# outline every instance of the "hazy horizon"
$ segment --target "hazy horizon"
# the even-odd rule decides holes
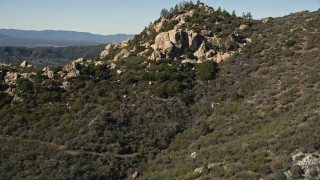
[[[145,0],[134,1],[124,0],[114,1],[94,0],[90,1],[80,0],[67,0],[69,1],[59,0],[52,1],[46,0],[0,0],[0,14],[2,21],[0,25],[0,29],[38,30],[60,30],[67,31],[88,32],[94,34],[110,35],[115,34],[136,34],[142,31],[145,26],[159,18],[161,9],[166,8],[168,9],[181,2],[180,0],[174,0],[166,2],[158,0],[149,1]],[[221,7],[231,13],[234,9],[239,16],[244,12],[251,12],[254,19],[259,19],[267,17],[278,17],[305,10],[312,11],[317,11],[320,7],[320,0],[309,0],[308,2],[293,0],[284,0],[280,1],[276,0],[264,1],[260,0],[256,1],[246,0],[237,1],[225,0],[203,0],[204,3],[215,8]]]

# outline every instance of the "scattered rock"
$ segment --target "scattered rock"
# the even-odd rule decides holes
[[[117,70],[117,74],[119,75],[123,74],[123,71],[121,70]]]
[[[62,82],[62,85],[60,86],[61,88],[66,90],[67,89],[70,87],[70,82],[66,81]]]
[[[5,77],[4,78],[5,82],[9,85],[15,85],[16,83],[16,81],[18,77],[18,73],[16,72],[7,72]]]
[[[224,53],[219,52],[216,57],[216,62],[219,63],[226,60],[232,56],[232,54],[228,52]]]
[[[116,68],[116,64],[115,63],[111,63],[110,65],[110,69],[115,69]]]
[[[127,49],[123,49],[122,51],[121,49],[121,52],[117,54],[114,58],[115,61],[122,58],[128,57],[130,54],[130,53]]]
[[[251,38],[247,38],[244,40],[248,43],[251,43],[252,41],[252,39]]]
[[[195,159],[197,157],[197,153],[196,152],[192,152],[194,153],[191,153],[190,157],[193,159]]]
[[[100,66],[106,64],[102,61],[97,61],[96,63],[95,61],[95,66]]]
[[[4,92],[12,96],[17,96],[14,94],[15,88],[10,87]]]
[[[207,30],[202,30],[201,33],[203,36],[209,36],[209,37],[213,35],[213,33],[211,31]]]
[[[73,63],[67,65],[63,67],[62,71],[58,72],[58,74],[65,79],[70,78],[77,77],[80,73],[81,68],[84,66],[85,66],[85,62],[86,62],[84,58],[80,58],[76,60],[72,62]]]
[[[78,58],[78,59],[72,62],[72,64],[76,64],[85,65],[86,60],[83,58]]]
[[[30,72],[32,73],[24,73],[18,74],[22,77],[20,78],[31,79],[29,78],[33,75],[37,75],[36,74],[35,72]]]
[[[211,105],[211,108],[217,107],[221,104],[215,102],[214,101]]]
[[[23,61],[20,65],[20,67],[28,67],[28,62],[27,61]]]
[[[201,173],[203,172],[203,167],[198,167],[200,168],[196,168],[194,171],[194,172]]]
[[[240,30],[243,30],[247,28],[248,26],[244,24],[241,24],[239,27]]]
[[[194,61],[189,59],[184,59],[186,60],[182,60],[181,63],[183,64],[194,63]]]
[[[13,66],[11,64],[1,63],[0,62],[0,66],[7,67]]]
[[[54,78],[54,71],[47,67],[46,67],[42,69],[43,73],[42,75],[46,76],[50,79]]]
[[[110,53],[110,50],[112,46],[112,44],[110,44],[106,46],[104,51],[101,52],[100,57],[102,58],[106,56]]]
[[[135,173],[134,171],[134,175],[133,173],[131,177],[132,179],[133,180],[134,180],[138,177],[139,173],[137,170]]]
[[[305,154],[300,152],[292,156],[293,161],[294,165],[296,165],[300,166],[304,173],[304,177],[308,179],[311,178],[310,174],[313,170],[314,171],[320,172],[320,158],[319,154],[313,154],[307,153]],[[314,179],[319,179],[320,177],[320,173],[317,178]],[[288,174],[291,174],[289,171]]]

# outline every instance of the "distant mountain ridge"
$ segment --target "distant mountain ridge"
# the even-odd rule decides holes
[[[86,32],[66,31],[54,30],[45,30],[41,31],[31,30],[4,29],[0,29],[0,46],[17,46],[32,47],[55,46],[63,46],[86,45],[94,45],[112,43],[116,42],[120,42],[126,39],[135,36],[131,34],[122,34],[106,35],[102,35],[94,34]]]

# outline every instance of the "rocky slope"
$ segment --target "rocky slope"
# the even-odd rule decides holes
[[[108,46],[102,54],[102,58],[93,60],[78,59],[62,67],[54,68],[37,68],[25,62],[18,66],[0,65],[0,172],[2,179],[73,179],[77,178],[96,179],[319,179],[320,170],[319,149],[320,80],[319,76],[320,60],[319,28],[320,24],[319,12],[302,12],[278,18],[271,18],[263,20],[249,20],[233,16],[222,10],[215,10],[202,4],[187,3],[175,9],[167,16],[155,22],[134,38],[122,43]],[[226,58],[218,58],[227,53]],[[206,56],[212,51],[212,57]],[[211,41],[220,38],[219,42]]]
[[[251,42],[251,39],[245,33],[248,29],[249,21],[231,15],[226,12],[219,9],[216,10],[201,3],[196,5],[186,3],[185,5],[179,8],[169,16],[165,18],[161,18],[154,23],[149,25],[141,34],[137,35],[133,38],[118,44],[108,45],[101,54],[101,58],[117,60],[129,56],[143,56],[155,60],[160,60],[164,58],[179,59],[189,59],[193,61],[212,60],[219,62],[227,59],[235,53],[240,52],[242,48],[247,42]]]

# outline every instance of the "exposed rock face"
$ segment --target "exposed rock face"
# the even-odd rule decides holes
[[[194,153],[191,153],[190,157],[193,159],[195,159],[197,157],[197,153],[196,152],[192,152]]]
[[[194,54],[194,56],[198,57],[198,59],[202,60],[206,58],[206,51],[207,53],[206,48],[205,42],[204,40],[198,49]]]
[[[85,61],[84,58],[80,58],[74,61],[70,64],[63,67],[62,71],[59,72],[58,74],[59,74],[65,79],[70,78],[77,77],[80,73],[81,68],[85,65]]]
[[[18,77],[18,73],[16,72],[7,72],[5,78],[4,76],[5,82],[9,85],[15,85],[16,83],[16,81]]]
[[[70,82],[66,81],[62,82],[62,85],[60,86],[61,88],[66,90],[67,89],[69,88],[70,84]]]
[[[247,28],[248,26],[244,24],[241,24],[239,27],[240,30],[243,30]]]
[[[199,33],[195,33],[194,31],[189,31],[188,33],[188,37],[189,49],[192,51],[196,51],[204,40],[205,40],[205,36],[204,38],[203,36],[198,34]]]
[[[112,44],[110,44],[106,46],[104,51],[101,52],[100,57],[102,58],[106,56],[110,53],[110,50],[112,46]]]
[[[226,60],[232,56],[232,54],[228,52],[224,53],[219,52],[216,57],[216,62],[219,63]]]
[[[159,32],[163,25],[163,23],[166,21],[163,17],[160,22],[154,25],[154,28],[156,32]]]
[[[124,50],[120,50],[122,51],[114,57],[114,60],[116,60],[127,57],[131,54],[130,53],[127,49],[122,49]]]
[[[49,77],[47,78],[52,79],[54,76],[54,71],[47,67],[43,68],[42,72],[43,70],[43,75]]]
[[[312,179],[311,174],[311,172],[315,171],[319,172],[320,170],[320,159],[319,154],[308,154],[310,153],[305,154],[300,152],[292,156],[293,164],[298,166],[302,168],[304,175],[303,173],[304,178],[308,179]],[[293,172],[289,171],[285,173],[290,180],[292,174],[292,173]],[[318,174],[317,177],[313,177],[316,179],[320,179],[320,174]]]
[[[153,55],[149,58],[156,60],[158,60],[162,58],[169,58],[180,57],[183,53],[186,47],[187,48],[191,48],[189,49],[194,50],[198,49],[204,37],[193,32],[194,31],[187,32],[180,29],[178,30],[171,30],[167,32],[163,32],[157,35],[155,39],[155,44],[151,47],[153,47],[154,51]]]
[[[27,61],[23,61],[20,65],[20,67],[28,67],[28,62]]]
[[[115,69],[117,65],[115,63],[111,63],[110,65],[110,69]]]
[[[139,172],[137,170],[134,174],[133,173],[131,177],[132,179],[133,180],[134,180],[138,178]]]
[[[123,48],[127,47],[129,43],[132,39],[133,38],[128,38],[128,39],[120,43],[112,44],[110,44],[106,46],[104,51],[101,52],[100,57],[100,58],[104,58],[106,56],[110,54],[110,51]],[[123,55],[120,55],[118,57],[122,58],[121,56]],[[121,53],[120,51],[119,55],[120,53]]]
[[[163,18],[159,21],[151,25],[140,34],[136,36],[132,43],[128,46],[130,40],[117,44],[108,45],[101,54],[101,58],[110,55],[110,60],[117,60],[131,55],[136,56],[144,56],[153,60],[160,60],[165,58],[176,59],[187,59],[200,60],[200,62],[205,59],[213,60],[219,62],[226,60],[237,51],[240,52],[242,47],[247,42],[245,38],[237,35],[238,31],[244,30],[250,26],[242,24],[237,28],[230,30],[230,34],[226,35],[219,30],[212,27],[215,24],[220,24],[231,23],[226,21],[229,18],[202,3],[198,3],[196,8],[205,14],[207,14],[202,21],[205,23],[194,23],[193,15],[198,13],[195,8],[191,8],[187,6],[181,8],[166,18]],[[211,15],[215,17],[213,22],[209,22]],[[169,29],[165,32],[161,32],[165,29]],[[140,48],[144,46],[144,50]],[[225,52],[227,48],[229,52]]]
[[[1,63],[0,62],[0,66],[8,67],[13,65],[10,65],[12,64]]]
[[[102,61],[97,61],[96,63],[95,61],[95,66],[101,66],[106,64]]]

